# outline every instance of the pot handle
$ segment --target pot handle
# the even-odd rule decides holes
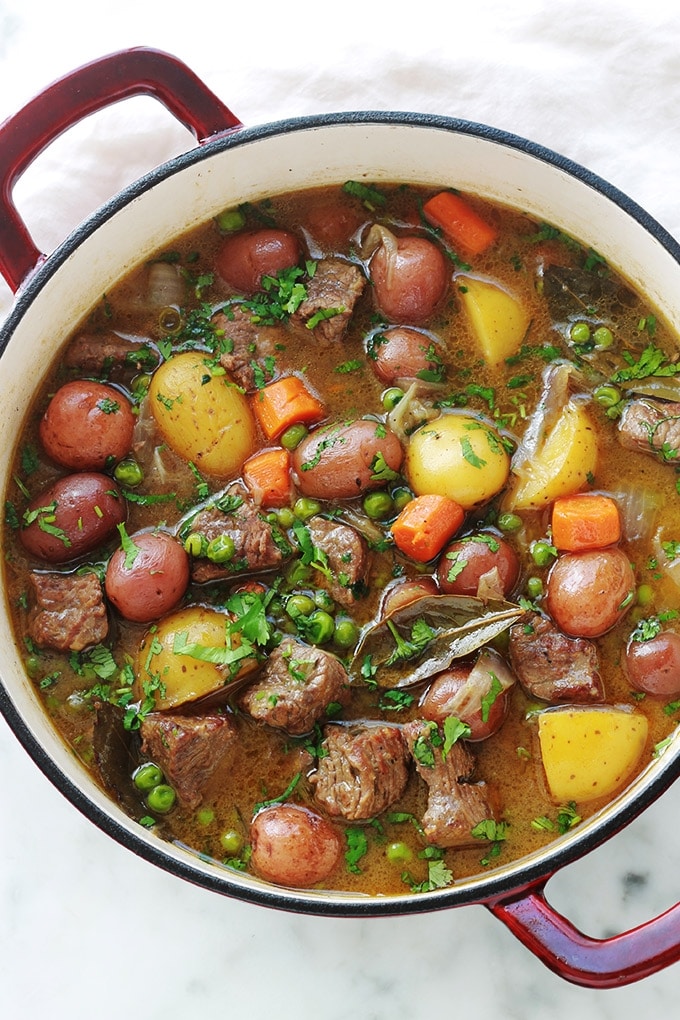
[[[585,935],[546,901],[543,882],[519,895],[486,903],[487,908],[538,958],[561,977],[575,984],[592,988],[619,987],[650,976],[680,959],[680,903],[642,925],[612,937],[600,940]]]
[[[12,192],[18,179],[36,157],[63,132],[87,116],[125,98],[144,93],[158,99],[201,142],[217,134],[240,128],[242,123],[205,85],[189,68],[176,58],[159,50],[143,47],[136,47],[113,53],[89,63],[55,81],[0,126],[0,271],[15,293],[26,276],[46,258],[36,247],[13,202]]]

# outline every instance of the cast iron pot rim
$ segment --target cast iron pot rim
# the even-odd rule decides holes
[[[156,866],[195,885],[238,899],[272,908],[322,916],[382,916],[421,913],[457,906],[516,898],[533,885],[544,884],[553,873],[583,856],[625,827],[669,787],[680,773],[680,746],[673,755],[669,749],[653,767],[655,774],[635,796],[622,795],[622,803],[605,811],[605,817],[576,838],[559,841],[529,863],[515,862],[505,875],[504,870],[474,880],[478,887],[454,886],[424,894],[387,897],[346,898],[330,892],[312,898],[295,889],[282,890],[268,885],[241,886],[230,870],[217,865],[213,872],[201,871],[167,854],[163,841],[152,845],[98,806],[61,769],[33,735],[12,700],[0,676],[0,709],[14,734],[41,771],[81,813],[122,846]],[[119,192],[79,225],[35,270],[23,285],[0,333],[0,357],[18,323],[45,284],[78,247],[118,211],[158,183],[219,152],[284,133],[358,124],[392,125],[440,130],[473,136],[520,151],[579,180],[621,208],[659,242],[680,265],[680,246],[662,225],[623,192],[586,168],[542,145],[506,131],[475,122],[443,116],[405,112],[358,111],[291,118],[249,128],[243,127],[215,136],[155,168]]]

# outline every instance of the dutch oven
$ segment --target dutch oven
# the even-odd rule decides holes
[[[248,128],[178,59],[154,49],[136,48],[103,57],[56,81],[0,127],[0,269],[17,298],[0,334],[2,397],[0,416],[1,488],[5,490],[10,451],[40,380],[38,366],[46,370],[78,321],[127,272],[180,234],[231,206],[285,191],[361,178],[435,185],[454,180],[459,188],[523,210],[592,246],[648,297],[680,333],[680,247],[662,227],[629,198],[584,168],[530,141],[477,123],[413,113],[359,112],[306,117]],[[618,986],[652,974],[680,958],[680,904],[633,930],[600,941],[584,935],[549,905],[543,890],[551,875],[615,834],[669,787],[680,771],[680,737],[677,731],[667,750],[604,810],[545,849],[508,865],[430,893],[376,898],[315,891],[282,890],[210,862],[162,840],[130,819],[96,784],[54,731],[28,680],[13,638],[7,607],[0,611],[1,674],[0,708],[23,747],[56,787],[95,824],[131,851],[174,874],[213,891],[269,907],[316,915],[369,917],[412,913],[482,903],[551,969],[572,982],[593,987]],[[140,93],[155,97],[197,137],[198,146],[153,170],[103,206],[46,258],[36,247],[11,198],[16,181],[36,156],[66,128],[107,105]]]

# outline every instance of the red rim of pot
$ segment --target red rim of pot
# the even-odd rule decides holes
[[[138,48],[105,57],[62,78],[0,127],[0,213],[0,270],[17,293],[16,302],[0,332],[0,357],[24,314],[59,267],[112,216],[161,181],[215,154],[278,134],[352,123],[415,126],[476,136],[548,163],[603,195],[641,225],[680,265],[680,246],[663,227],[625,194],[580,165],[531,141],[482,124],[435,115],[367,111],[294,118],[247,129],[178,59],[152,49]],[[171,858],[162,843],[139,836],[98,806],[64,773],[31,732],[4,683],[0,682],[0,708],[14,734],[43,773],[76,808],[116,841],[142,858],[192,883],[229,896],[278,909],[325,916],[373,916],[402,915],[476,903],[485,905],[545,964],[567,980],[590,987],[610,987],[629,983],[659,970],[680,958],[680,903],[636,929],[604,940],[588,938],[550,906],[543,891],[550,876],[623,829],[673,783],[680,771],[680,751],[665,754],[654,766],[654,774],[634,797],[622,797],[600,822],[575,839],[558,843],[524,864],[520,861],[506,875],[501,868],[470,888],[454,886],[431,893],[390,898],[345,899],[322,895],[309,897],[267,885],[243,886],[229,869],[197,870],[190,861]],[[77,229],[46,259],[37,251],[13,205],[10,193],[20,174],[55,137],[80,118],[119,99],[139,93],[155,95],[201,141],[200,145],[156,168],[103,205]],[[20,131],[29,119],[32,125],[31,138]]]

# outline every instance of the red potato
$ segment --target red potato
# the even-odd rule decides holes
[[[110,559],[105,578],[105,589],[107,597],[123,617],[134,622],[147,623],[168,613],[179,603],[187,588],[190,577],[190,566],[189,557],[180,543],[166,532],[151,531],[137,533],[129,536],[130,545],[126,548],[119,548]]]
[[[401,381],[420,379],[427,381],[438,381],[443,367],[433,339],[429,335],[407,327],[398,327],[384,332],[374,346],[374,354],[373,367],[378,377],[386,384],[391,386]]]
[[[670,631],[660,633],[646,641],[631,640],[626,651],[626,668],[631,683],[636,689],[649,695],[665,698],[674,698],[680,695],[680,634]]]
[[[470,727],[470,736],[465,738],[473,742],[484,740],[496,732],[505,720],[509,704],[509,694],[516,681],[514,674],[499,654],[494,649],[483,649],[472,667],[468,664],[459,664],[437,676],[424,697],[421,706],[423,717],[442,725],[447,717],[453,716]]]
[[[483,587],[481,593],[492,591],[499,597],[507,596],[513,589],[519,576],[520,566],[518,555],[509,543],[491,532],[465,537],[451,542],[442,553],[436,570],[440,590],[446,594],[477,596],[480,591],[480,582]]]
[[[321,202],[311,202],[306,218],[306,228],[312,240],[326,252],[334,253],[340,250],[349,251],[352,238],[366,219],[366,215],[359,210],[348,205],[344,193],[329,197]]]
[[[224,241],[216,256],[216,267],[221,279],[239,293],[252,294],[260,288],[262,275],[274,276],[280,271],[294,266],[299,262],[301,255],[300,245],[296,237],[290,232],[276,229],[265,228],[255,231],[249,231],[236,234]]]
[[[413,579],[401,579],[393,583],[385,589],[381,602],[380,611],[381,618],[423,597],[439,594],[435,579],[429,575],[421,578]]]
[[[57,463],[75,471],[96,471],[118,462],[128,454],[132,446],[135,419],[130,402],[123,393],[114,387],[90,380],[83,379],[66,383],[58,389],[52,398],[40,422],[39,435],[45,451]]]
[[[375,421],[361,419],[353,422],[328,425],[314,430],[297,446],[292,458],[298,488],[304,495],[322,499],[352,498],[385,484],[385,474],[399,471],[403,457],[403,449],[396,435]]]
[[[328,877],[336,866],[340,858],[342,846],[338,832],[330,823],[316,813],[302,806],[291,804],[282,804],[266,808],[256,815],[251,825],[250,838],[252,852],[251,863],[256,872],[265,879],[280,885],[299,888],[312,886]]]
[[[395,252],[383,243],[377,249],[370,262],[370,275],[378,308],[391,320],[412,324],[422,323],[430,317],[441,303],[448,289],[451,276],[445,257],[437,246],[426,238],[414,236],[398,237]]]
[[[627,556],[620,548],[578,553],[567,553],[559,557],[550,572],[547,583],[546,604],[549,614],[560,629],[567,635],[588,638],[598,637],[611,629],[625,614],[634,601],[635,591],[635,576]]]
[[[76,473],[61,478],[31,500],[24,516],[25,525],[20,533],[21,542],[31,555],[54,564],[68,562],[94,550],[114,534],[118,525],[126,519],[126,504],[120,489],[108,476],[98,473]]]

